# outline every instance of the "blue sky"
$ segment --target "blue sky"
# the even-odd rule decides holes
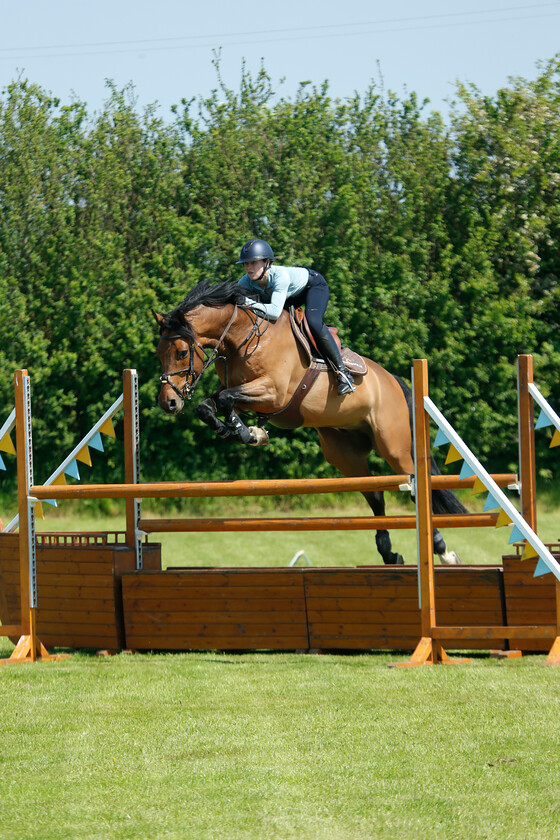
[[[328,78],[332,95],[343,98],[365,90],[372,79],[379,79],[379,66],[386,87],[400,94],[407,89],[431,100],[431,107],[446,115],[456,79],[473,84],[490,96],[512,76],[536,77],[538,60],[548,60],[560,51],[560,2],[509,1],[427,0],[394,0],[391,4],[361,0],[311,0],[283,0],[279,3],[214,0],[194,3],[175,0],[98,0],[94,3],[77,0],[27,0],[2,4],[2,23],[0,31],[0,89],[21,73],[59,97],[64,104],[74,96],[87,103],[90,111],[98,111],[107,95],[104,79],[111,78],[119,87],[133,81],[140,106],[157,101],[165,118],[173,105],[182,99],[207,95],[217,84],[212,62],[213,51],[221,48],[221,72],[227,85],[237,91],[243,58],[249,71],[258,72],[262,59],[278,90],[290,98],[304,79],[319,84]]]

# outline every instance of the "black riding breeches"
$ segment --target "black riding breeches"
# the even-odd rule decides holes
[[[306,318],[312,333],[315,339],[320,335],[323,325],[323,320],[329,298],[329,287],[324,277],[319,273],[309,269],[309,278],[308,283],[304,290],[297,295],[288,299],[287,303],[296,307],[305,306],[305,310]]]

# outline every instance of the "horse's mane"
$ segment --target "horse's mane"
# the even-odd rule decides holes
[[[164,317],[164,321],[160,331],[167,330],[190,334],[191,330],[186,319],[186,313],[201,305],[219,308],[228,304],[244,305],[246,296],[252,297],[248,292],[238,285],[237,281],[230,281],[219,283],[215,283],[210,280],[203,280],[190,290],[182,302]]]

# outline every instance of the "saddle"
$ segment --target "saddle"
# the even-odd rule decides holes
[[[312,387],[320,373],[327,372],[332,369],[329,363],[321,358],[304,313],[303,309],[290,306],[289,313],[291,325],[296,341],[303,351],[308,360],[308,367],[298,387],[287,405],[275,413],[261,416],[263,420],[273,419],[274,425],[288,429],[298,428],[302,424],[303,420],[300,409],[301,403]],[[363,358],[348,348],[342,346],[336,328],[328,327],[338,346],[344,363],[350,372],[355,376],[364,376],[367,372],[367,368]]]
[[[329,364],[321,357],[310,329],[303,309],[291,306],[289,311],[292,330],[297,341],[306,353],[309,365],[313,362],[317,363],[318,369],[326,371],[331,369]],[[367,368],[363,358],[348,348],[341,345],[337,329],[333,327],[328,327],[340,351],[344,364],[352,374],[365,375]]]

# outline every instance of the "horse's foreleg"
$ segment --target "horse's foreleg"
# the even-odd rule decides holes
[[[268,443],[268,434],[264,429],[255,426],[249,427],[243,422],[235,410],[234,407],[236,399],[232,391],[225,389],[217,394],[216,405],[217,411],[223,414],[225,423],[223,424],[229,433],[227,436],[237,440],[242,443],[256,446]]]
[[[225,423],[217,417],[217,408],[216,403],[213,398],[207,398],[198,405],[196,409],[196,413],[199,419],[205,423],[222,438],[227,439],[233,437],[233,433]]]

